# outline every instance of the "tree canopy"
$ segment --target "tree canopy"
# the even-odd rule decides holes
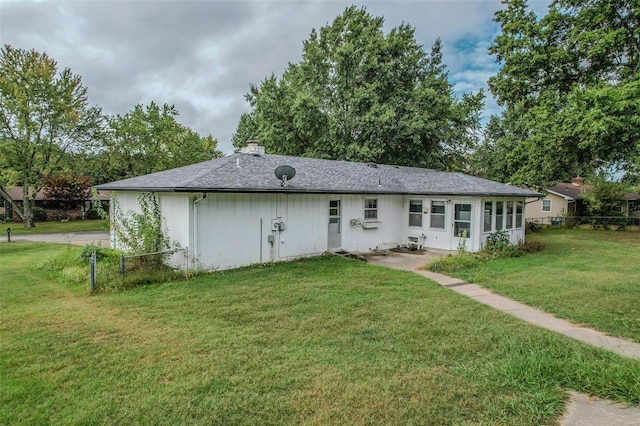
[[[100,109],[88,107],[87,89],[82,86],[80,76],[74,74],[67,68],[58,73],[57,63],[45,53],[16,49],[6,45],[0,50],[0,194],[11,201],[5,188],[17,185],[23,186],[23,206],[13,203],[14,209],[24,221],[26,227],[33,226],[34,197],[43,186],[43,178],[59,169],[64,158],[71,150],[79,149],[95,140],[95,134],[100,128]]]
[[[500,117],[496,117],[487,131],[475,167],[488,176],[497,176],[506,181],[542,185],[555,181],[567,180],[576,175],[593,175],[599,170],[617,168],[637,173],[640,159],[640,10],[633,0],[555,0],[551,4],[546,15],[539,19],[528,7],[526,0],[504,0],[504,8],[496,13],[495,19],[502,27],[490,50],[502,67],[489,81],[491,91],[505,108]],[[498,152],[506,160],[495,163],[482,161]]]
[[[189,128],[177,122],[176,118],[179,114],[175,106],[166,104],[161,106],[152,102],[146,106],[139,104],[126,114],[109,117],[107,131],[102,139],[102,152],[97,153],[95,159],[103,163],[103,176],[97,176],[98,180],[107,181],[117,180],[151,173],[205,161],[223,155],[217,148],[217,141],[210,135],[203,137]]]
[[[151,103],[147,106],[137,105],[123,116],[104,117],[98,107],[88,107],[87,89],[82,85],[80,76],[74,74],[67,68],[58,73],[57,63],[45,53],[16,49],[5,44],[0,53],[0,195],[12,203],[14,209],[28,227],[33,226],[33,212],[35,195],[49,183],[53,192],[70,184],[58,185],[63,176],[74,176],[80,181],[90,185],[141,175],[204,161],[223,154],[216,149],[217,141],[210,135],[203,137],[177,122],[178,110],[172,105]],[[23,186],[23,204],[19,205],[9,198],[7,189],[15,186]]]
[[[383,31],[384,18],[371,16],[365,9],[353,6],[348,8],[329,25],[313,31],[303,45],[302,61],[290,65],[281,77],[270,75],[258,85],[252,85],[246,98],[253,110],[241,117],[233,142],[238,149],[249,139],[257,139],[270,153],[450,169],[460,169],[466,161],[465,157],[476,141],[476,133],[479,128],[479,114],[483,104],[483,94],[466,94],[459,100],[455,96],[442,60],[441,43],[438,39],[428,54],[415,41],[413,28],[405,24],[390,30],[386,35]]]

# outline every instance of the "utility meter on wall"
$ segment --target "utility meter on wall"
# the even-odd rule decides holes
[[[286,224],[279,218],[277,218],[272,220],[272,228],[270,228],[274,231],[284,231],[286,228]]]

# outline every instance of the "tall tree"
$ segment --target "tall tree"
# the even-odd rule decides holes
[[[10,186],[21,185],[23,189],[23,206],[12,203],[15,210],[23,220],[26,227],[34,227],[33,218],[34,197],[43,186],[43,177],[52,174],[60,169],[62,160],[69,151],[91,144],[100,128],[101,115],[99,109],[88,107],[87,89],[82,86],[80,76],[74,74],[67,68],[58,73],[57,63],[45,53],[16,49],[6,44],[0,51],[0,195],[11,201],[6,190]]]
[[[223,155],[217,148],[217,141],[210,135],[201,138],[196,132],[177,122],[176,117],[180,114],[173,105],[164,104],[162,107],[152,101],[147,107],[139,104],[123,116],[117,115],[109,119],[109,130],[105,136],[102,151],[95,154],[106,161],[106,176],[101,176],[101,180],[117,180],[169,169],[208,160]]]
[[[441,42],[437,40],[428,55],[416,42],[413,28],[404,24],[392,29],[386,35],[383,31],[384,18],[371,16],[365,9],[351,6],[331,24],[311,32],[309,39],[304,42],[301,62],[290,65],[280,78],[272,75],[257,85],[252,85],[246,97],[252,108],[251,112],[242,116],[233,140],[234,146],[241,147],[247,139],[258,139],[269,152],[302,156],[441,168],[460,169],[470,148],[474,145],[479,124],[479,113],[483,104],[483,94],[467,95],[457,99],[448,80],[446,69],[442,62]]]
[[[508,181],[542,185],[581,174],[595,174],[597,170],[619,167],[629,171],[637,170],[640,157],[640,10],[633,0],[555,0],[551,4],[546,15],[539,20],[528,8],[526,0],[504,0],[505,8],[497,12],[495,19],[501,26],[501,34],[496,37],[490,51],[502,66],[496,75],[489,80],[489,87],[505,109],[500,118],[504,132],[496,141],[486,140],[484,144],[497,146],[506,153],[509,172]]]

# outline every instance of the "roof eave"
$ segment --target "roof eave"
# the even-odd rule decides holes
[[[549,193],[559,196],[565,199],[565,200],[574,201],[577,199],[574,197],[556,192],[557,191],[548,190]]]
[[[522,198],[543,197],[543,195],[538,193],[530,193],[526,194],[518,193],[472,192],[404,191],[397,191],[381,189],[338,190],[327,188],[310,189],[306,188],[232,188],[206,187],[176,187],[172,188],[160,187],[131,187],[121,188],[99,185],[94,188],[101,190],[138,192],[161,192],[194,193],[204,192],[211,193],[286,193],[319,194],[368,194],[391,195],[410,195],[468,197],[482,197],[486,198],[507,197]]]

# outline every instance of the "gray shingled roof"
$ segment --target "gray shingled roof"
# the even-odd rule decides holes
[[[591,185],[575,185],[572,183],[557,183],[552,187],[548,189],[548,191],[571,199],[583,199],[582,189],[589,190],[593,188]]]
[[[449,173],[429,169],[317,159],[276,155],[258,155],[239,153],[201,163],[96,186],[98,190],[173,192],[262,192],[404,194],[496,196],[538,197],[538,193],[512,186],[459,173]],[[282,165],[295,167],[296,174],[285,189],[274,174],[275,168]]]

